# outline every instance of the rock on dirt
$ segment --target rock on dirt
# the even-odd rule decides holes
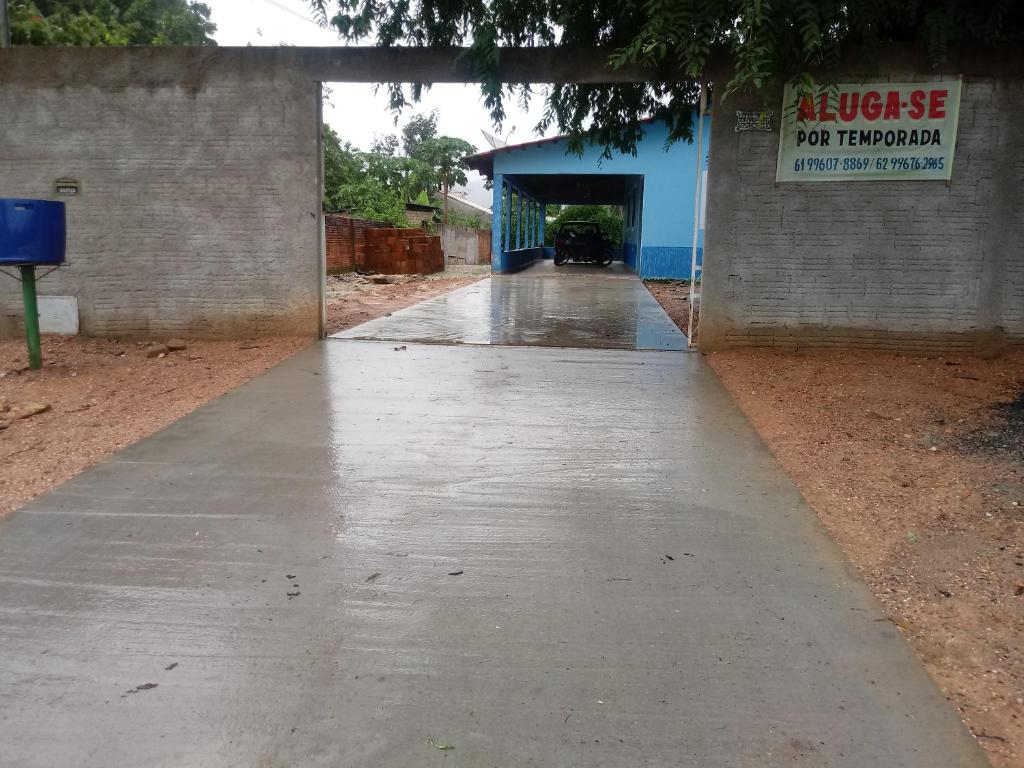
[[[163,344],[154,344],[146,348],[145,355],[148,358],[157,358],[161,356],[166,356],[171,351],[170,348]]]
[[[175,338],[165,342],[164,346],[170,351],[182,351],[187,349],[187,344],[183,339]]]
[[[9,410],[13,419],[24,419],[44,413],[52,409],[50,403],[26,403]]]

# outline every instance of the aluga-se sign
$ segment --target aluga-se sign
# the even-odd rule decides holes
[[[786,86],[781,123],[777,173],[777,182],[800,182],[890,180],[950,180],[958,122],[961,82],[957,80],[927,83],[844,84],[827,88],[814,95],[800,95],[793,86]]]

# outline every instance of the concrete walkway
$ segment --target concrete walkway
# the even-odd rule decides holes
[[[315,345],[255,380],[71,481],[0,523],[0,764],[7,766],[313,766],[389,768],[436,766],[609,766],[947,768],[987,765],[971,737],[698,355],[590,349],[428,345],[331,341]]]
[[[549,260],[512,275],[498,275],[337,334],[333,338],[455,344],[491,344],[583,348],[684,350],[687,346],[685,337],[638,278],[619,262],[607,268],[572,264],[556,267]]]

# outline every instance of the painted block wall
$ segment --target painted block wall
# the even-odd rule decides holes
[[[582,157],[567,153],[567,139],[496,153],[494,159],[494,174],[572,174],[605,173],[643,176],[642,222],[639,258],[640,274],[644,277],[689,277],[692,246],[694,197],[696,182],[696,145],[679,141],[665,149],[668,128],[658,121],[644,126],[645,135],[638,144],[636,156],[614,153],[611,159],[601,159],[601,147],[587,146]],[[705,117],[705,144],[710,138],[711,117]],[[631,257],[628,250],[625,255],[628,264]]]
[[[734,132],[729,120],[715,120],[709,180],[706,263],[699,335],[700,347],[708,349],[745,345],[797,346],[824,345],[914,350],[968,349],[1000,342],[1024,344],[1024,186],[1024,82],[969,79],[964,82],[951,184],[915,181],[776,184],[778,132]],[[731,109],[780,109],[781,92],[729,105]],[[896,74],[892,81],[934,80],[935,75]]]
[[[492,264],[492,271],[500,273],[513,273],[521,270],[544,258],[544,249],[541,247],[532,247],[528,248],[523,248],[507,251],[502,254],[500,267],[496,267]]]
[[[493,177],[492,210],[499,214],[492,216],[490,250],[493,273],[512,273],[522,270],[545,257],[544,238],[546,209],[544,203],[531,197],[522,189],[515,177],[495,173]]]
[[[634,271],[638,271],[643,227],[643,179],[635,178],[627,181],[626,198],[623,207],[623,262]]]
[[[100,336],[189,335],[207,337],[234,337],[285,333],[313,336],[319,332],[321,278],[318,110],[319,86],[300,70],[252,55],[244,67],[227,55],[209,57],[188,51],[153,54],[140,71],[125,67],[114,52],[109,67],[102,64],[106,54],[73,49],[11,50],[0,72],[0,196],[54,198],[54,180],[69,176],[81,182],[81,194],[67,198],[68,265],[38,283],[41,294],[74,296],[79,302],[82,333]],[[16,282],[0,282],[0,333],[18,333],[22,311]]]

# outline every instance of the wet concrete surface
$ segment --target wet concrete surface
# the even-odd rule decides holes
[[[3,766],[387,766],[682,766],[977,767],[988,765],[957,717],[698,355],[488,346],[396,345],[353,341],[321,343],[44,496],[0,523],[0,760]]]
[[[558,268],[547,260],[516,274],[499,275],[339,333],[334,338],[453,344],[478,344],[656,350],[686,350],[686,339],[640,280],[620,263],[607,268],[570,264]]]

